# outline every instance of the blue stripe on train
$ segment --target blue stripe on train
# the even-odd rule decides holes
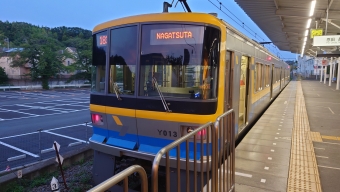
[[[93,126],[93,134],[91,139],[97,142],[102,143],[106,140],[106,144],[114,146],[131,150],[135,150],[141,152],[155,154],[157,154],[159,150],[171,143],[173,140],[157,138],[145,136],[138,136],[139,142],[139,148],[137,142],[137,135],[131,134],[127,134],[123,136],[120,136],[118,131],[109,130],[100,128]],[[203,156],[207,156],[207,145],[209,152],[208,154],[212,155],[212,148],[211,144],[203,144]],[[180,158],[186,158],[186,144],[185,142],[180,145]],[[189,141],[189,159],[194,159],[194,143]],[[201,152],[201,143],[197,143],[196,146],[197,147],[196,154],[196,158],[200,160]],[[168,154],[172,157],[177,157],[177,147],[169,151],[171,152]]]

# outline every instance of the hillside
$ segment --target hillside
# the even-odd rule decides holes
[[[58,46],[63,47],[77,47],[78,42],[83,40],[87,40],[91,38],[92,32],[88,30],[77,27],[66,27],[64,26],[52,28],[40,26],[38,26],[23,22],[16,22],[0,21],[0,44],[1,49],[8,46],[7,41],[6,43],[6,38],[9,38],[10,42],[10,47],[20,47],[27,43],[30,38],[35,35],[46,35],[51,38],[55,39],[58,44]]]

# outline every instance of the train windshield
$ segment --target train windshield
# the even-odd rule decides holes
[[[148,25],[142,25],[141,53],[140,58],[140,63],[139,96],[158,97],[160,91],[164,97],[195,99],[215,99],[217,96],[217,89],[219,54],[220,32],[217,28],[206,26],[175,24],[152,24]]]

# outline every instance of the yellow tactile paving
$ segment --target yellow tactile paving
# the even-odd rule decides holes
[[[323,139],[334,140],[338,140],[337,137],[333,136],[327,136],[323,135],[321,136]]]
[[[295,109],[294,116],[294,128],[292,133],[291,148],[291,152],[289,174],[287,192],[298,192],[302,191],[315,192],[322,192],[321,187],[318,169],[313,146],[313,141],[322,142],[322,139],[326,139],[317,132],[310,132],[310,128],[307,113],[303,94],[301,86],[301,82],[297,82],[297,88]]]
[[[312,141],[323,142],[320,132],[310,132],[310,136],[312,140]]]

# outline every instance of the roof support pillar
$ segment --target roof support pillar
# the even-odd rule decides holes
[[[339,90],[340,78],[340,56],[338,59],[338,68],[337,79],[336,90]]]

